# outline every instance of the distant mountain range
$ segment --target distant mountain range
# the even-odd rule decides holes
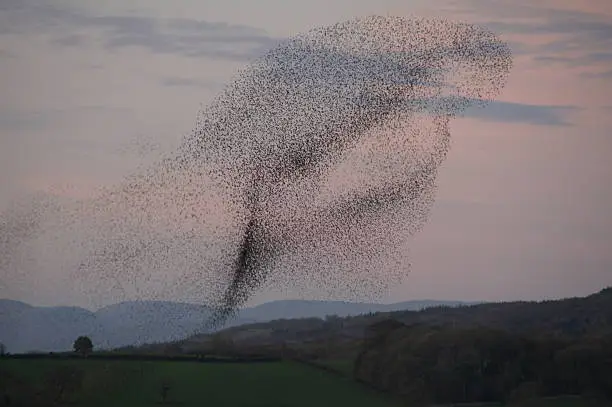
[[[96,348],[111,348],[148,343],[165,342],[182,339],[197,333],[203,333],[202,326],[210,314],[210,309],[202,305],[174,302],[150,301],[138,301],[124,302],[102,308],[94,312],[78,307],[36,307],[19,301],[0,299],[0,343],[4,344],[8,352],[17,353],[32,351],[63,351],[70,350],[75,339],[82,334],[91,338]],[[228,323],[225,327],[283,319],[311,317],[324,317],[328,315],[346,316],[364,314],[372,312],[384,312],[402,310],[417,310],[440,305],[456,306],[468,304],[456,301],[436,301],[432,300],[410,301],[391,304],[356,303],[336,301],[283,300],[265,303],[261,305],[241,310],[238,317]]]

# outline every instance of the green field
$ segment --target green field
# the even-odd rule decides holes
[[[32,404],[37,392],[44,392],[37,398],[49,400],[56,397],[60,387],[70,388],[71,375],[75,374],[82,379],[73,392],[65,391],[62,401],[65,405],[132,407],[161,405],[162,400],[162,387],[165,382],[168,386],[166,404],[181,406],[264,406],[268,407],[313,406],[397,406],[378,394],[348,380],[305,366],[289,362],[279,362],[244,364],[218,364],[158,361],[154,362],[89,360],[52,360],[46,359],[24,360],[0,360],[0,379],[11,398],[11,406]]]
[[[397,406],[401,404],[345,378],[293,362],[243,363],[203,363],[172,361],[137,361],[58,359],[0,359],[0,397],[7,393],[10,398],[10,406],[44,407],[53,405],[133,407],[148,406],[253,406],[268,407],[319,406],[324,407],[353,406],[358,407]],[[561,397],[514,404],[510,407],[575,407],[598,406],[578,397]],[[165,400],[161,397],[165,386],[167,390]],[[348,368],[343,363],[335,367]],[[0,406],[4,405],[5,400],[0,399]]]

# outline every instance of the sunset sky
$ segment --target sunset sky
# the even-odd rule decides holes
[[[438,176],[438,198],[429,222],[412,243],[412,270],[401,286],[394,287],[382,303],[425,298],[463,300],[508,300],[554,298],[588,294],[612,284],[612,8],[610,0],[468,0],[464,1],[400,0],[337,0],[331,1],[257,0],[193,0],[177,2],[153,0],[72,1],[0,0],[0,209],[25,192],[44,191],[80,197],[102,185],[110,185],[175,147],[194,125],[198,109],[205,104],[252,59],[283,38],[319,26],[370,14],[391,15],[440,16],[484,25],[499,34],[513,49],[514,68],[499,100],[482,110],[472,110],[452,123],[452,149]],[[12,291],[9,284],[0,284],[0,298],[13,298],[39,305],[73,304],[72,294],[44,292],[44,288]],[[256,303],[279,298],[276,292],[260,292],[252,301]]]

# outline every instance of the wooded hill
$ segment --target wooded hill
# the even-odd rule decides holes
[[[417,404],[502,401],[571,394],[612,399],[612,287],[590,296],[551,301],[495,303],[467,306],[430,308],[420,311],[403,311],[371,314],[343,318],[335,317],[280,320],[231,328],[216,334],[195,336],[176,343],[150,346],[139,351],[154,352],[237,355],[260,354],[294,359],[348,376],[379,390],[397,395]]]
[[[242,347],[304,343],[334,338],[363,339],[369,327],[381,321],[392,320],[404,325],[449,326],[456,328],[469,328],[484,327],[521,335],[566,338],[578,338],[608,334],[612,334],[612,286],[590,296],[537,302],[511,302],[487,303],[465,306],[446,306],[432,307],[418,311],[379,312],[341,318],[331,315],[324,318],[281,319],[268,322],[243,325],[226,329],[215,335],[198,335],[179,342],[183,348],[196,350],[219,338],[232,341],[235,345]]]

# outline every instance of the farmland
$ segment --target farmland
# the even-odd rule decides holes
[[[47,358],[16,359],[5,358],[0,361],[0,392],[9,396],[0,401],[0,405],[42,407],[55,405],[136,407],[143,406],[254,406],[266,407],[321,406],[352,406],[385,407],[406,405],[387,395],[377,393],[350,380],[294,362],[284,361],[257,363],[190,363],[186,361],[155,361]],[[572,407],[599,406],[579,397],[561,397],[534,400],[510,405],[508,407]],[[477,404],[480,407],[494,407],[502,404]],[[465,407],[474,407],[476,404],[466,404]]]
[[[396,405],[384,397],[345,379],[292,362],[246,363],[195,363],[171,361],[130,361],[35,359],[29,360],[8,359],[0,361],[1,380],[11,400],[11,406],[46,406],[54,403],[81,406],[149,406],[161,404],[186,406],[297,406],[391,406]]]

